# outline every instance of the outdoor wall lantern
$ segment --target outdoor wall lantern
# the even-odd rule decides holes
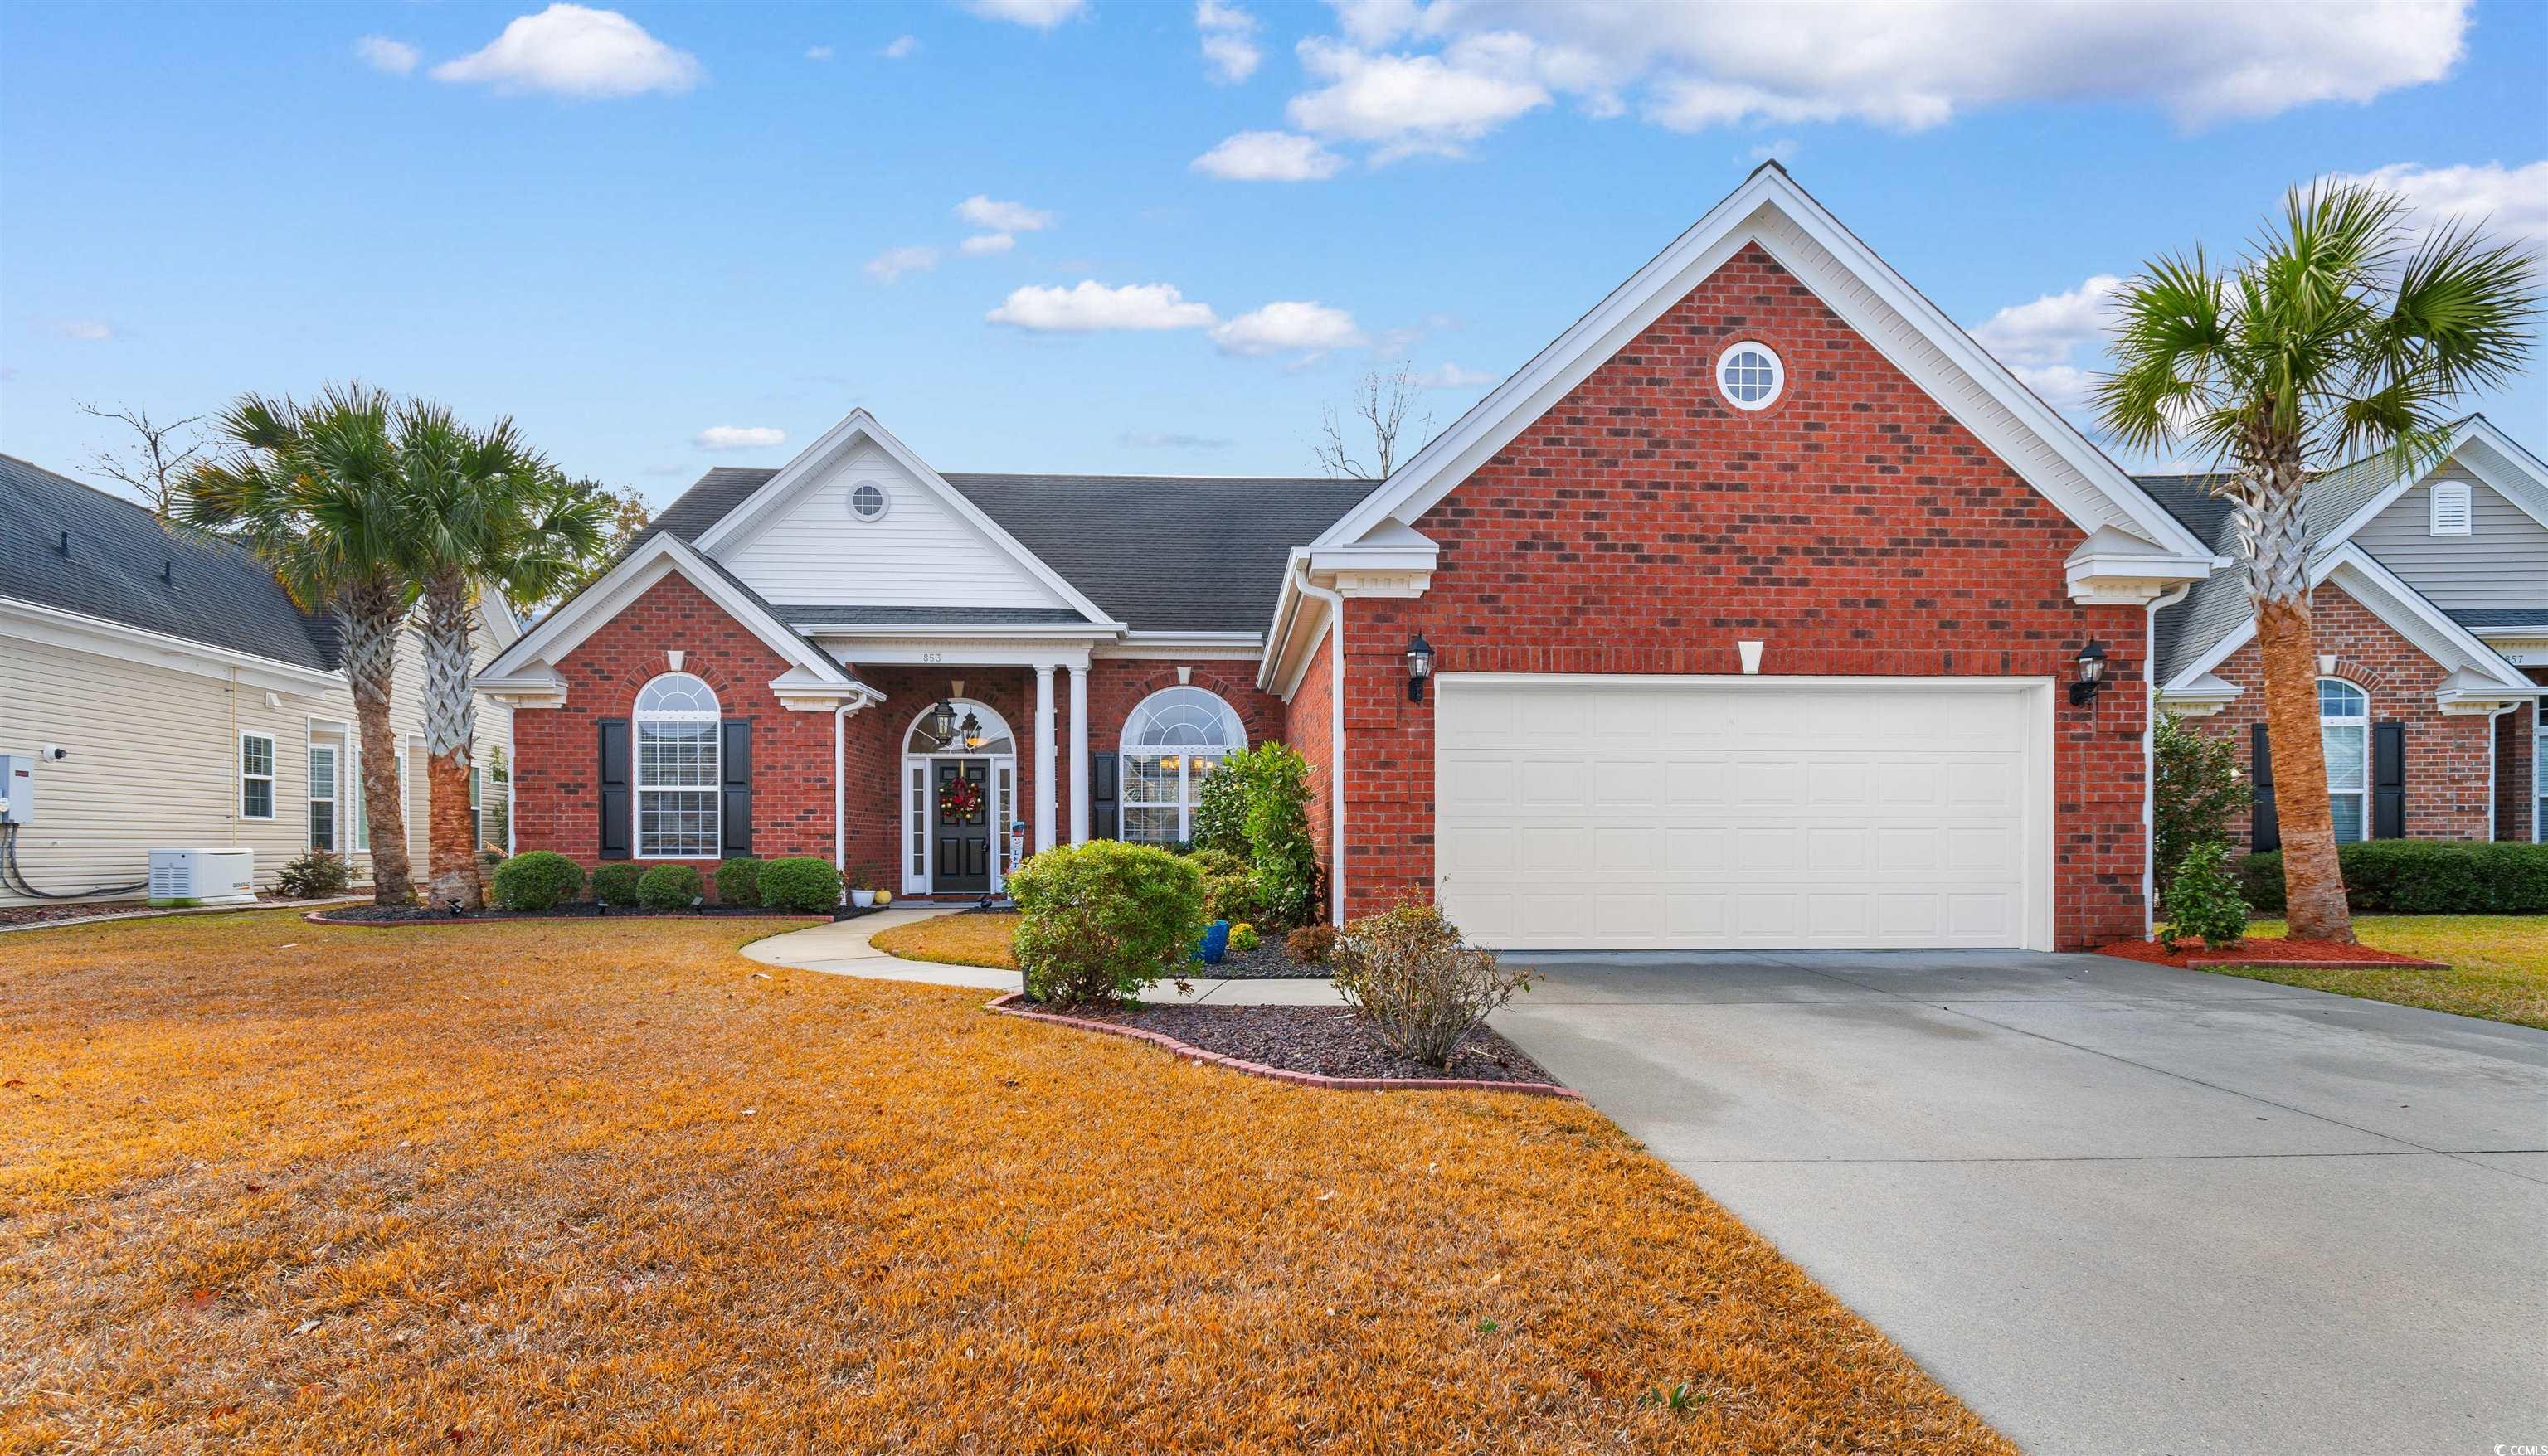
[[[931,710],[930,729],[932,738],[942,744],[951,741],[956,731],[956,714],[953,702],[942,698]]]
[[[1410,701],[1419,703],[1423,700],[1426,682],[1432,674],[1434,663],[1434,651],[1420,633],[1412,637],[1405,653],[1408,670],[1408,694]]]
[[[2102,644],[2092,640],[2081,649],[2076,659],[2077,679],[2069,687],[2069,702],[2074,706],[2086,705],[2091,702],[2105,683],[2104,672],[2108,656]]]
[[[976,715],[968,710],[963,719],[961,725],[964,746],[968,749],[980,749],[985,741],[981,735],[981,725]]]

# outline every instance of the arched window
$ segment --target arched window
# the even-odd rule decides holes
[[[1127,723],[1121,745],[1121,834],[1126,841],[1156,844],[1178,843],[1189,839],[1202,781],[1228,753],[1246,747],[1245,731],[1233,709],[1218,695],[1199,687],[1180,685],[1156,691],[1137,706]]]
[[[944,704],[950,709],[947,731],[942,737],[937,725],[936,702],[922,710],[907,733],[904,752],[909,755],[1010,756],[1015,753],[1014,738],[1004,718],[987,704],[968,698],[952,698]]]
[[[685,674],[668,674],[650,681],[638,695],[633,713],[638,857],[654,859],[716,859],[721,849],[719,774],[719,705],[714,691],[701,679]]]
[[[2321,679],[2318,685],[2322,744],[2335,839],[2340,844],[2365,840],[2369,826],[2370,752],[2367,696],[2359,686],[2339,679]]]

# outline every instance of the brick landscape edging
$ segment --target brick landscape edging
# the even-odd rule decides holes
[[[2369,959],[2318,960],[2283,958],[2262,958],[2230,956],[2215,957],[2209,956],[2190,958],[2186,968],[2206,969],[2228,967],[2311,969],[2451,969],[2449,963],[2419,959]]]
[[[1304,1086],[1342,1091],[1472,1091],[1499,1092],[1581,1100],[1580,1092],[1554,1083],[1485,1081],[1476,1079],[1339,1077],[1285,1069],[1201,1048],[1161,1033],[1115,1024],[1030,1009],[1022,992],[1011,992],[986,1003],[986,1009],[1002,1014],[1145,1042],[1167,1050],[1184,1060],[1203,1063],[1249,1075]]]

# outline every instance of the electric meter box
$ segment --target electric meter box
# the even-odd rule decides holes
[[[0,823],[23,825],[34,821],[36,804],[34,772],[37,759],[33,754],[0,753]]]

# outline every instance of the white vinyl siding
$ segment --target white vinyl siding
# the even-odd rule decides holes
[[[2433,482],[2409,491],[2360,529],[2352,540],[2375,560],[2446,610],[2548,607],[2548,528],[2490,487],[2450,465],[2434,478],[2467,488],[2470,525],[2467,534],[2436,534],[2432,528],[2435,510],[2430,498]]]
[[[1057,607],[1068,604],[880,450],[866,448],[841,462],[747,539],[718,547],[718,560],[766,599],[780,604]],[[863,484],[874,484],[890,498],[881,518],[863,521],[851,508],[852,493]]]

